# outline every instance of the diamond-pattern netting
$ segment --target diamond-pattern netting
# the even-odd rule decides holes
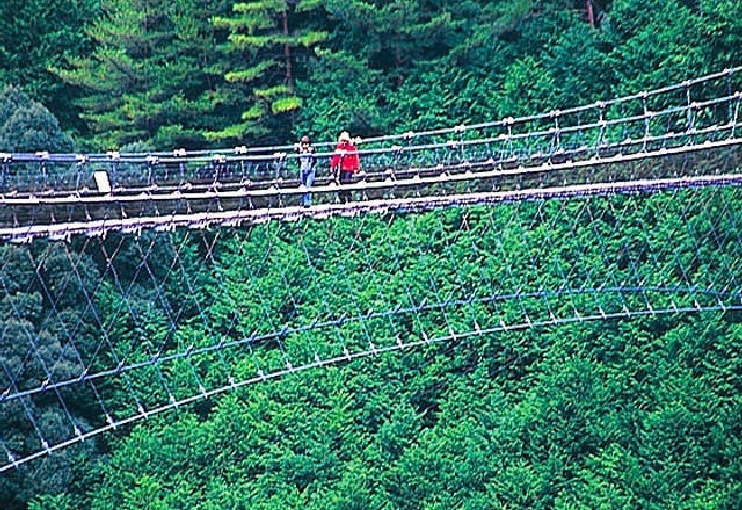
[[[658,193],[637,193],[453,207],[425,213],[367,214],[321,220],[310,219],[207,229],[143,230],[135,235],[110,232],[105,236],[74,236],[66,241],[0,245],[0,417],[0,471],[163,410],[198,401],[235,387],[364,356],[413,347],[564,323],[715,311],[728,312],[742,308],[742,189],[730,185],[672,189]]]

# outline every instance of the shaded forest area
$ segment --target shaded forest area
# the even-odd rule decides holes
[[[0,507],[15,510],[373,508],[737,509],[742,491],[741,319],[732,312],[566,325],[494,334],[341,365],[254,386],[64,450],[42,462],[0,477]],[[330,140],[342,129],[361,136],[479,122],[579,104],[660,86],[742,63],[742,3],[733,0],[457,1],[268,0],[235,4],[232,0],[5,0],[0,6],[0,152],[142,150],[284,143],[304,134]],[[178,255],[187,273],[199,276],[190,289],[173,280],[165,290],[168,302],[183,303],[179,334],[195,343],[213,341],[214,329],[234,321],[234,303],[240,303],[242,329],[250,331],[289,321],[309,324],[322,310],[393,309],[403,295],[428,296],[432,288],[466,294],[543,283],[557,288],[578,260],[599,283],[607,247],[639,249],[624,269],[651,280],[676,261],[702,281],[724,273],[733,291],[739,275],[740,196],[733,194],[656,196],[631,202],[618,222],[540,222],[542,203],[438,212],[415,217],[341,219],[280,229],[272,225],[221,232],[219,266],[204,264],[201,244],[184,240]],[[0,356],[5,366],[17,368],[29,346],[16,340],[31,331],[42,347],[39,357],[56,361],[60,377],[74,377],[80,367],[65,348],[71,324],[82,356],[92,356],[101,336],[85,296],[94,288],[94,313],[111,321],[116,346],[144,357],[168,332],[151,279],[137,280],[137,243],[122,241],[118,274],[133,284],[127,300],[143,317],[135,326],[116,313],[123,305],[87,241],[1,247]],[[397,334],[464,330],[489,319],[491,309],[463,307],[415,321],[346,326],[338,331],[348,341],[389,341]],[[255,363],[276,363],[281,351],[269,344],[255,354],[236,349],[221,360],[201,359],[206,382],[216,386],[224,375],[205,376],[226,364],[236,377],[254,375]],[[118,382],[102,387],[102,397],[132,405],[127,392],[133,390],[146,405],[165,397],[152,389],[153,372],[141,371],[125,389]],[[50,399],[40,398],[32,411],[51,439],[67,435],[69,423]],[[20,452],[36,438],[17,413],[0,421],[0,435]],[[89,392],[71,393],[72,415],[83,428],[99,424]],[[151,268],[157,277],[173,263],[173,246],[152,236]],[[663,266],[638,248],[649,237],[679,248]],[[172,365],[165,375],[184,394],[195,391],[190,366]],[[331,344],[327,331],[292,339],[295,354]],[[215,322],[202,327],[192,306],[194,292]],[[21,383],[30,387],[44,380],[39,368],[29,364]],[[507,318],[522,314],[521,302],[497,310]],[[533,268],[534,250],[549,264]],[[349,293],[339,271],[353,276]]]

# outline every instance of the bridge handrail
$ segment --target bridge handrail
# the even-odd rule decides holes
[[[204,226],[234,222],[257,222],[337,215],[384,211],[409,205],[415,210],[416,205],[452,203],[457,195],[444,195],[382,200],[365,200],[343,204],[321,204],[308,208],[288,206],[254,209],[250,208],[200,213],[180,214],[175,213],[151,217],[116,218],[9,227],[0,227],[0,239],[16,242],[29,241],[37,237],[61,238],[71,234],[101,235],[110,230],[149,229]],[[333,184],[313,188],[313,194],[334,193],[341,189],[360,191],[379,189],[422,186],[544,172],[618,163],[634,162],[652,158],[683,154],[706,149],[721,148],[742,144],[742,137],[694,146],[683,146],[670,149],[662,148],[648,153],[620,154],[606,158],[595,157],[582,161],[575,161],[506,170],[496,168],[477,172],[445,173],[429,177],[414,176],[408,179],[393,181],[363,182],[341,186]],[[281,189],[220,191],[212,190],[206,192],[157,194],[144,197],[135,195],[127,197],[64,197],[23,199],[3,198],[0,204],[7,206],[22,206],[88,204],[101,205],[105,202],[120,205],[145,199],[152,201],[214,199],[235,199],[295,195],[305,192],[300,187]],[[630,189],[641,190],[649,186],[648,182],[655,186],[676,185],[680,186],[722,184],[740,184],[741,174],[726,174],[621,182],[605,182],[570,186],[560,190],[567,192],[584,189],[599,189],[605,192]],[[498,201],[503,197],[551,196],[552,191],[537,188],[499,192],[466,194],[472,197],[496,197]],[[468,170],[463,164],[459,169]],[[463,203],[468,204],[468,197]]]

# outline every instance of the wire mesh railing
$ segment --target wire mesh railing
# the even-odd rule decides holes
[[[421,132],[411,132],[357,140],[363,169],[368,178],[394,176],[398,178],[463,162],[496,166],[532,166],[546,161],[579,160],[621,153],[627,154],[737,138],[740,101],[742,97],[742,72],[740,68],[733,69],[655,90],[588,105],[519,118],[509,118],[487,123]],[[129,154],[112,151],[105,154],[0,154],[0,194],[13,196],[76,195],[102,192],[98,177],[105,174],[106,190],[118,194],[211,188],[299,185],[298,155],[294,145],[268,147],[239,147],[227,150],[192,150],[176,149],[169,153]],[[319,183],[332,179],[329,162],[334,146],[329,141],[316,144]]]
[[[478,125],[366,139],[360,145],[364,172],[355,183],[340,187],[325,173],[333,144],[319,144],[319,183],[309,191],[298,186],[294,146],[145,154],[55,155],[0,154],[0,415],[9,419],[0,422],[0,473],[87,440],[90,445],[99,434],[240,387],[371,355],[507,332],[593,321],[652,318],[697,313],[736,313],[742,309],[742,182],[739,120],[741,69],[734,69],[661,89],[563,111]],[[311,190],[313,206],[300,208],[298,198]],[[338,190],[354,192],[354,200],[338,204]]]

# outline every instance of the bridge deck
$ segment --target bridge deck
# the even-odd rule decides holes
[[[301,195],[307,191],[294,183],[253,189],[249,188],[172,191],[153,190],[134,194],[92,194],[80,196],[0,196],[0,239],[19,242],[41,237],[56,239],[80,232],[98,236],[109,230],[135,231],[145,228],[170,228],[235,222],[250,223],[355,214],[374,211],[427,209],[441,204],[490,203],[569,194],[636,191],[655,187],[734,183],[742,160],[742,138],[731,138],[718,141],[631,154],[618,153],[607,157],[544,163],[507,169],[500,164],[486,162],[476,165],[469,163],[431,169],[401,178],[366,179],[344,186],[326,182],[311,188],[313,207],[299,207]],[[338,203],[338,191],[351,191],[354,200],[349,203]]]

